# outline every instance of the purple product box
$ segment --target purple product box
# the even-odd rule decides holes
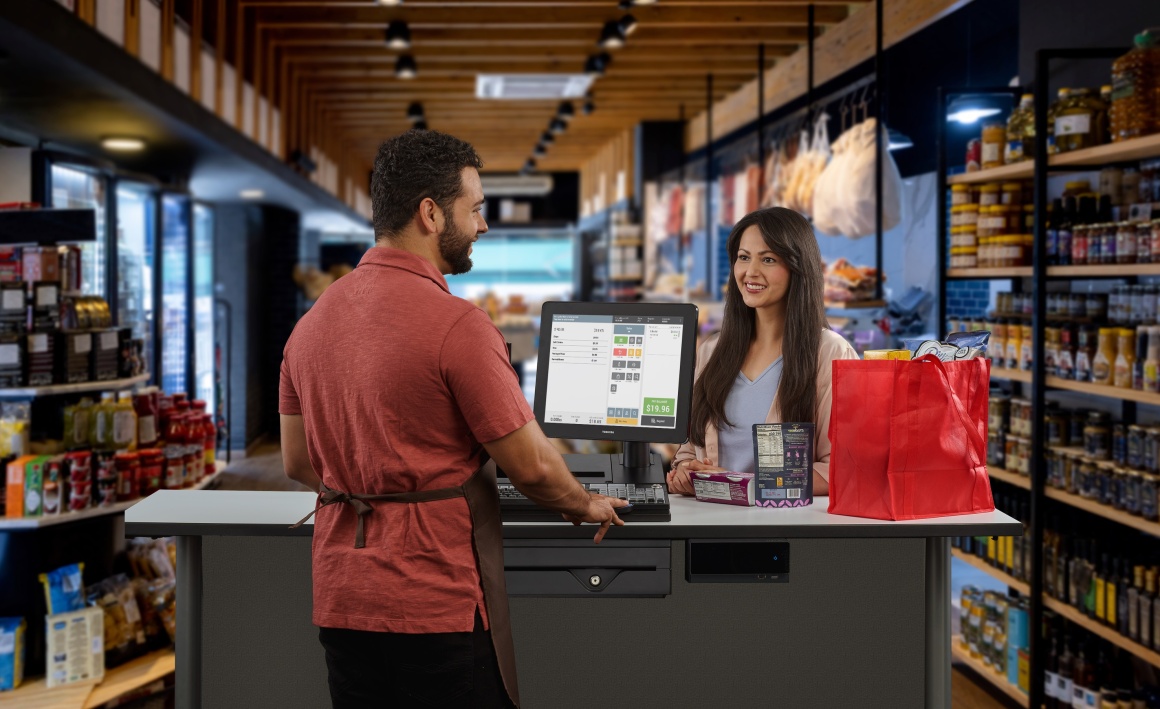
[[[757,506],[768,507],[803,507],[813,504],[814,423],[754,424],[755,497]]]
[[[691,472],[690,477],[698,501],[741,506],[751,506],[755,504],[754,484],[755,476],[751,473],[727,472]]]

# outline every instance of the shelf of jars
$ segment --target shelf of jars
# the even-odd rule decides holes
[[[1045,490],[1045,496],[1072,507],[1160,538],[1160,523],[1145,518],[1100,502],[1048,485]],[[1083,448],[1063,447],[1050,447],[1053,453],[1070,456],[1096,465],[1101,462],[1087,457]]]
[[[987,466],[988,476],[993,480],[998,480],[1007,484],[1019,487],[1025,490],[1030,490],[1030,479],[1018,473],[995,467]]]
[[[1025,383],[1031,383],[1032,379],[1032,372],[1023,370],[1003,367],[992,367],[990,375],[991,379],[1014,381]]]
[[[72,523],[93,518],[122,513],[144,498],[131,499],[106,506],[99,506],[77,511],[64,511],[59,514],[20,518],[8,518],[0,517],[0,532],[33,530],[56,525]],[[203,490],[210,488],[217,480],[226,466],[225,461],[217,461],[213,472],[204,477],[188,489]]]
[[[1049,387],[1107,398],[1160,406],[1160,393],[1141,391],[1133,389],[1071,380],[1048,374],[1044,383]]]
[[[1095,167],[1122,162],[1128,162],[1160,157],[1160,134],[1147,136],[1058,154],[1049,157],[1049,167]],[[993,168],[958,174],[947,178],[947,184],[973,184],[1011,180],[1031,179],[1034,174],[1034,164],[1032,160],[1025,161]]]
[[[1030,594],[1030,586],[999,569],[988,564],[983,559],[965,552],[957,548],[951,547],[952,555],[971,566],[988,574],[1003,584],[1025,596]]]
[[[979,280],[1033,277],[1033,269],[1029,267],[1013,267],[1011,268],[953,268],[946,271],[946,278],[960,280]]]
[[[981,661],[971,656],[969,650],[964,646],[962,636],[952,636],[951,650],[954,661],[966,666],[1008,696],[1022,707],[1029,707],[1029,697],[1017,687],[1009,682],[1006,677]]]

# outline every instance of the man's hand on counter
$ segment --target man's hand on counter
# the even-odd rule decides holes
[[[594,538],[594,542],[599,544],[609,529],[611,525],[623,526],[624,522],[620,519],[615,510],[624,507],[629,504],[626,500],[604,496],[599,494],[591,494],[587,511],[582,515],[563,514],[564,519],[576,525],[584,523],[601,524]]]
[[[695,471],[724,472],[724,469],[713,464],[707,457],[703,460],[692,459],[684,461],[674,466],[671,471],[667,474],[666,481],[670,492],[690,496],[695,494],[689,473]]]

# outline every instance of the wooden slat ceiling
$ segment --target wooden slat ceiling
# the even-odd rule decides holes
[[[291,149],[306,142],[305,135],[324,141],[339,162],[354,173],[369,169],[379,142],[408,128],[407,105],[422,102],[429,126],[473,142],[491,171],[518,171],[555,114],[558,101],[480,101],[474,96],[476,73],[581,73],[587,56],[603,51],[596,45],[603,25],[626,14],[615,0],[407,0],[399,6],[382,6],[374,0],[229,0],[230,32],[236,31],[246,76],[273,94],[275,102],[303,118],[288,121]],[[661,0],[629,9],[639,24],[624,47],[608,51],[614,57],[604,76],[596,79],[592,93],[596,111],[587,116],[578,114],[583,100],[574,101],[578,116],[538,162],[541,170],[575,170],[615,135],[643,120],[673,120],[696,115],[706,108],[706,74],[714,75],[714,100],[720,100],[757,76],[758,44],[765,44],[766,69],[807,41],[808,2],[787,0]],[[842,20],[865,2],[814,2],[818,32]],[[410,50],[387,49],[384,36],[389,21],[406,21],[413,36]],[[400,52],[413,55],[419,67],[418,79],[404,80],[394,77],[394,64]],[[203,0],[211,13],[218,0]]]

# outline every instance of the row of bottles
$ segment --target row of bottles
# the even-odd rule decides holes
[[[1154,686],[1139,686],[1134,675],[1131,655],[1080,627],[1066,622],[1047,611],[1045,615],[1047,657],[1045,665],[1044,692],[1046,709],[1160,709],[1160,694]]]

